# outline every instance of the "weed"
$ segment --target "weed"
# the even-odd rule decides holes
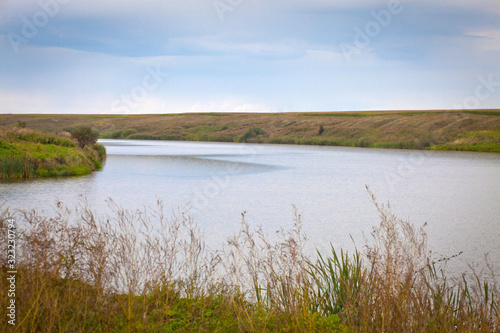
[[[112,200],[108,200],[109,214],[98,217],[84,198],[76,208],[70,209],[59,201],[52,217],[35,210],[15,211],[18,229],[16,297],[19,305],[17,330],[21,332],[88,331],[117,332],[213,331],[228,332],[280,331],[288,332],[497,332],[500,328],[499,298],[500,291],[494,278],[487,279],[473,272],[451,283],[440,263],[427,248],[427,236],[424,230],[396,217],[388,207],[377,203],[373,194],[369,192],[380,216],[380,222],[373,230],[363,250],[349,254],[332,246],[329,254],[318,253],[315,257],[304,254],[307,239],[302,231],[302,216],[294,209],[294,222],[290,229],[280,229],[272,240],[262,228],[252,228],[243,215],[239,232],[229,238],[226,244],[217,251],[206,248],[203,234],[196,222],[182,209],[170,217],[165,216],[163,202],[158,199],[156,207],[133,211],[122,208]],[[0,222],[3,247],[7,245],[7,210],[0,209]],[[6,308],[8,299],[5,284],[0,290],[0,307]],[[2,284],[6,283],[6,256],[0,258]],[[1,330],[7,330],[6,320],[0,323]]]

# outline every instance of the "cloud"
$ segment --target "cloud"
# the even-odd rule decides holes
[[[402,11],[392,16],[390,22],[370,38],[369,43],[347,61],[340,45],[354,43],[357,34],[373,22],[378,23],[373,13],[387,9],[389,1],[291,0],[232,2],[232,10],[225,12],[222,21],[212,0],[162,1],[43,0],[42,3],[61,2],[57,12],[15,51],[9,38],[14,33],[22,36],[24,27],[42,9],[39,0],[5,0],[0,5],[0,102],[14,112],[41,112],[46,109],[61,112],[111,112],[113,102],[128,94],[144,80],[148,66],[160,66],[169,73],[167,79],[130,112],[161,112],[309,110],[316,111],[386,108],[422,108],[451,107],[472,92],[480,75],[492,75],[500,81],[498,62],[500,51],[500,6],[497,0],[464,1],[401,1]],[[498,92],[482,104],[489,107],[500,106],[500,98]]]

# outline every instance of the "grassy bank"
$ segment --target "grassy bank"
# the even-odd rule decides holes
[[[500,331],[499,289],[493,280],[484,280],[481,274],[464,274],[463,279],[452,281],[438,268],[443,259],[435,258],[427,248],[424,230],[398,218],[373,199],[380,215],[380,222],[374,230],[363,251],[348,254],[332,246],[332,252],[309,256],[304,253],[306,238],[301,230],[301,217],[296,211],[290,229],[280,230],[272,240],[259,228],[252,228],[243,217],[240,230],[217,250],[209,250],[196,223],[183,210],[171,217],[166,217],[161,200],[156,208],[139,211],[127,211],[108,201],[112,213],[104,217],[96,216],[85,202],[71,210],[59,202],[57,214],[49,216],[33,211],[15,212],[17,249],[16,256],[16,329],[20,332],[244,332],[496,332]],[[6,257],[2,256],[0,307],[6,311],[9,302]],[[3,253],[7,251],[8,213],[0,210]],[[9,326],[4,314],[0,326],[5,332]]]
[[[77,142],[72,139],[69,135],[59,135],[31,130],[25,128],[7,127],[0,127],[0,179],[6,180],[21,179],[31,179],[41,177],[51,177],[83,175],[102,168],[102,162],[105,157],[105,148],[101,145],[86,146],[80,149]]]
[[[271,114],[263,113],[211,113],[148,115],[121,115],[117,116],[101,115],[52,115],[48,116],[36,115],[0,115],[0,124],[13,125],[24,121],[29,128],[55,132],[72,129],[84,125],[98,129],[102,138],[164,140],[203,141],[300,144],[382,148],[455,150],[496,152],[500,151],[499,135],[500,131],[500,110],[467,110],[465,111],[411,111],[403,112],[387,111],[370,112],[284,113]]]

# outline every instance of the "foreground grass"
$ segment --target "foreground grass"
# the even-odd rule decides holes
[[[431,149],[499,152],[500,146],[496,134],[492,136],[486,133],[500,133],[500,110],[463,110],[457,111],[356,112],[288,113],[271,114],[267,113],[212,113],[114,116],[100,115],[53,115],[49,116],[35,115],[0,115],[0,124],[13,125],[21,121],[26,123],[28,127],[40,130],[57,132],[63,130],[70,130],[82,125],[89,126],[99,130],[102,138],[159,140],[203,141],[296,144],[408,149]]]
[[[483,279],[481,274],[464,274],[462,280],[450,281],[438,267],[439,263],[426,248],[426,235],[424,230],[394,216],[387,208],[376,203],[372,196],[381,218],[363,252],[347,253],[332,246],[331,252],[311,257],[304,254],[305,237],[301,230],[301,216],[296,212],[292,228],[278,231],[276,239],[271,239],[260,228],[252,229],[243,217],[240,231],[229,238],[223,247],[215,251],[206,248],[202,234],[194,221],[183,211],[171,217],[165,217],[162,201],[157,208],[130,212],[108,201],[112,214],[104,218],[97,217],[85,202],[71,211],[60,202],[56,214],[50,217],[32,210],[14,213],[17,225],[16,330],[22,332],[252,332],[494,332],[500,331],[499,290],[494,279]],[[2,256],[0,307],[5,310],[8,304],[7,260]],[[8,215],[4,210],[0,216],[3,247],[7,245]],[[10,327],[4,315],[0,327],[5,331]]]
[[[23,128],[14,128],[0,127],[0,179],[30,179],[42,177],[74,176],[88,174],[92,171],[102,169],[102,162],[105,157],[105,148],[101,145],[87,146],[82,149],[69,136],[49,134]]]

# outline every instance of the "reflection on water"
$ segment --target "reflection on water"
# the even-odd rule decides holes
[[[113,155],[111,164],[105,166],[113,171],[125,175],[136,175],[147,174],[151,176],[170,177],[183,177],[202,178],[220,175],[241,175],[269,171],[279,168],[275,166],[255,163],[235,162],[222,160],[212,159],[207,156],[177,155],[149,155],[141,156],[139,164],[136,155]],[[122,166],[135,165],[136,169],[131,170]]]
[[[417,224],[428,223],[429,244],[434,251],[449,256],[464,251],[459,261],[481,261],[484,254],[489,253],[496,270],[500,276],[500,211],[500,155],[496,154],[364,149],[356,148],[215,143],[103,140],[109,154],[102,171],[78,178],[48,179],[16,183],[0,183],[0,201],[13,208],[53,211],[56,198],[74,206],[83,194],[96,212],[104,215],[107,211],[105,200],[110,197],[129,210],[154,205],[158,196],[165,201],[168,211],[175,211],[180,207],[187,207],[205,231],[209,244],[216,247],[238,228],[243,210],[250,223],[263,226],[269,232],[291,225],[292,205],[296,205],[303,216],[304,231],[309,235],[311,248],[327,249],[331,241],[336,246],[352,248],[351,234],[359,249],[363,243],[363,233],[368,234],[373,226],[379,222],[376,211],[365,189],[368,184],[380,202],[390,202],[396,214]]]

